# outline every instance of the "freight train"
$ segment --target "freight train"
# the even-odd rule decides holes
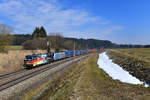
[[[89,53],[92,53],[97,51],[96,49],[93,49],[89,50],[81,50],[67,51],[55,53],[51,53],[50,51],[50,53],[40,54],[29,55],[25,56],[24,63],[24,67],[29,68],[35,67],[41,65],[50,63],[54,61],[60,60],[66,58],[71,57],[75,55],[81,55]]]

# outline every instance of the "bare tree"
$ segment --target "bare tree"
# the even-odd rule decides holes
[[[6,52],[7,51],[6,47],[8,47],[11,43],[12,36],[9,34],[14,30],[12,28],[4,24],[0,24],[0,52]]]
[[[25,41],[22,45],[23,45],[24,49],[29,50],[34,50],[39,49],[46,50],[47,48],[47,40],[43,38],[44,39],[40,38],[42,39],[37,39],[39,40],[35,39]]]
[[[0,24],[0,35],[4,35],[9,34],[14,31],[13,30],[11,27],[4,24]]]
[[[64,40],[63,35],[60,34],[62,33],[50,33],[50,36],[48,37],[50,41],[52,48],[55,48],[55,51],[58,52],[59,52],[62,47]]]

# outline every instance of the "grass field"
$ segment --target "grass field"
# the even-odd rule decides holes
[[[136,48],[134,49],[112,49],[111,51],[116,53],[120,55],[131,57],[131,58],[143,61],[147,63],[149,65],[146,67],[150,67],[150,48]]]
[[[54,82],[53,80],[54,87],[47,90],[38,100],[150,100],[150,88],[144,88],[143,86],[139,85],[134,85],[123,83],[117,80],[114,80],[106,74],[103,70],[99,69],[97,64],[98,54],[95,54],[76,66],[71,69],[64,74],[56,78]],[[25,100],[32,100],[32,98],[29,99],[31,93],[29,93]]]
[[[10,50],[22,50],[24,48],[21,46],[8,46],[7,49]]]

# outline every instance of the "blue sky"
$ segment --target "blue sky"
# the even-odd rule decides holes
[[[39,0],[41,1],[35,0],[0,0],[0,23],[9,25],[14,28],[14,33],[32,33],[34,28],[41,25],[45,27],[48,33],[58,32],[63,34],[63,35],[68,37],[87,38],[92,38],[105,40],[109,40],[115,43],[130,44],[150,44],[150,27],[149,29],[150,23],[150,0]]]

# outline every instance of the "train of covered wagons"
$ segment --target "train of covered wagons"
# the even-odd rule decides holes
[[[82,55],[90,53],[93,53],[99,50],[97,49],[90,49],[88,50],[80,50],[68,51],[53,53],[51,52],[43,54],[37,54],[29,55],[25,56],[24,63],[24,67],[27,68],[32,68],[37,66],[46,64],[56,61],[67,58],[72,57],[75,55],[78,56],[78,55]]]

